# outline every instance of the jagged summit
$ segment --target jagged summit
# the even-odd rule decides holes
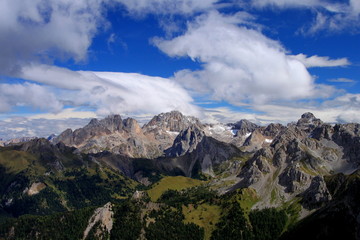
[[[308,112],[303,114],[302,114],[301,118],[298,121],[296,125],[300,127],[316,127],[324,123],[319,119],[314,116],[315,115],[309,112]]]
[[[249,131],[252,131],[259,127],[259,126],[254,123],[253,123],[250,121],[245,119],[241,119],[241,120],[233,124],[233,127],[236,129],[245,129]]]
[[[153,117],[143,128],[146,131],[150,131],[154,129],[160,129],[166,131],[175,132],[179,132],[187,128],[192,125],[196,125],[201,126],[201,125],[200,121],[196,118],[191,116],[186,116],[181,113],[182,112],[176,111],[170,111],[172,112],[162,113]]]
[[[166,113],[162,113],[152,118],[148,123],[141,127],[135,119],[131,118],[122,119],[120,115],[110,115],[105,118],[100,120],[96,119],[92,119],[87,125],[74,131],[67,129],[52,141],[55,143],[62,142],[66,145],[76,147],[82,152],[92,153],[101,152],[105,150],[133,157],[139,157],[154,158],[164,154],[164,150],[170,148],[178,134],[191,126],[196,126],[202,129],[202,125],[198,119],[194,117],[184,115],[178,111],[173,111]]]
[[[193,151],[201,141],[205,135],[205,134],[202,130],[195,126],[191,126],[186,129],[181,131],[177,137],[175,139],[173,144],[171,148],[167,149],[165,152],[166,156],[173,157],[181,156],[187,153],[189,153]]]
[[[301,115],[301,119],[316,119],[316,118],[313,113],[309,112],[307,112]]]

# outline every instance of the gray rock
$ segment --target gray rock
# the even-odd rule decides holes
[[[309,174],[305,173],[298,169],[299,168],[295,165],[289,165],[279,176],[279,184],[285,187],[285,192],[288,193],[295,193],[307,188],[310,184],[311,178],[312,178]]]
[[[165,150],[165,155],[169,157],[174,157],[181,156],[187,153],[191,153],[197,146],[202,140],[205,135],[204,132],[197,127],[195,126],[190,126],[190,127],[184,130],[182,130],[176,138],[173,144],[169,149]]]
[[[301,204],[306,208],[310,210],[313,209],[321,207],[323,204],[329,202],[332,198],[332,197],[327,188],[324,180],[322,176],[317,176],[312,179],[311,184],[308,189],[307,189],[302,193],[299,195],[302,197]]]

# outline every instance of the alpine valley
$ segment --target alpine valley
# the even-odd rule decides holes
[[[29,138],[3,142],[0,148],[0,239],[146,239],[150,240],[171,239],[260,239],[360,239],[360,124],[326,124],[311,113],[304,113],[298,121],[287,125],[275,124],[259,126],[247,120],[229,124],[204,124],[194,117],[184,115],[177,111],[156,115],[142,127],[135,119],[112,115],[100,120],[94,119],[82,128],[74,130],[68,129],[59,135],[48,139],[38,138]]]

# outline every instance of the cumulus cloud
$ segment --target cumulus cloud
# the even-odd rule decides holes
[[[22,77],[26,79],[58,88],[63,90],[58,92],[58,96],[62,101],[74,106],[87,106],[95,108],[99,115],[105,115],[113,113],[120,113],[125,114],[146,112],[156,114],[160,112],[169,111],[176,109],[190,115],[199,115],[198,109],[192,104],[193,100],[191,96],[177,83],[168,79],[157,77],[152,77],[134,73],[93,72],[87,71],[80,71],[76,72],[57,67],[45,65],[33,65],[24,68]]]
[[[87,50],[91,43],[93,37],[98,30],[98,27],[104,23],[102,15],[102,5],[105,0],[79,0],[75,1],[63,0],[34,0],[30,1],[14,0],[5,0],[0,2],[0,44],[2,48],[0,59],[0,74],[13,75],[21,71],[22,66],[33,60],[49,61],[53,58],[72,58],[77,61],[86,60]]]
[[[58,100],[54,94],[50,92],[50,88],[42,86],[35,84],[26,83],[24,84],[0,84],[0,94],[1,98],[0,105],[0,112],[6,112],[11,111],[13,107],[18,106],[28,106],[37,108],[48,111],[55,112],[59,112],[63,107],[62,103]]]
[[[307,55],[303,54],[293,55],[292,57],[303,63],[307,68],[316,67],[332,67],[345,66],[350,65],[350,63],[347,58],[333,59],[328,58],[330,57],[321,57],[316,55],[309,57]]]
[[[175,80],[189,89],[203,95],[208,95],[214,100],[224,100],[236,105],[240,105],[250,101],[259,103],[272,100],[284,99],[286,100],[311,97],[316,89],[312,78],[306,69],[303,63],[296,59],[286,55],[286,51],[279,42],[271,40],[256,30],[248,27],[243,15],[225,16],[217,12],[212,12],[200,16],[193,22],[189,23],[187,31],[182,35],[169,40],[157,38],[153,41],[156,46],[171,57],[188,57],[203,64],[203,69],[197,71],[183,70],[175,73]]]

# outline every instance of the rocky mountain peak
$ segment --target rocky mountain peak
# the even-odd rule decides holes
[[[259,127],[259,126],[254,123],[250,122],[250,121],[245,119],[241,119],[241,120],[235,123],[234,126],[235,129],[240,129],[238,130],[244,129],[248,130],[250,132],[254,131],[255,129]]]
[[[315,118],[314,114],[310,112],[305,112],[307,113],[302,114],[301,119],[315,119]]]
[[[204,131],[193,125],[184,130],[181,131],[174,141],[172,147],[166,150],[165,151],[166,156],[173,157],[181,156],[187,153],[189,153],[193,151],[201,141],[205,135]]]
[[[298,121],[296,125],[299,127],[316,127],[323,124],[323,122],[319,119],[314,116],[314,114],[307,112],[308,113],[304,113]]]
[[[93,120],[92,118],[88,124],[89,125],[94,126],[99,124],[99,120],[97,118],[93,118]]]
[[[20,149],[23,151],[35,152],[40,151],[44,152],[46,148],[47,149],[53,149],[54,147],[49,141],[43,138],[36,138],[22,144]]]
[[[108,116],[104,119],[99,121],[102,125],[112,132],[121,130],[123,126],[123,122],[121,116],[116,114],[117,115],[110,115]]]
[[[186,116],[181,113],[182,112],[176,111],[170,111],[172,112],[162,113],[153,117],[144,127],[145,131],[150,131],[153,129],[161,129],[165,131],[175,132],[179,132],[187,128],[191,125],[196,125],[201,126],[201,125],[200,121],[196,118],[191,116]]]
[[[138,123],[135,119],[131,118],[127,118],[123,120],[124,129],[125,129],[129,132],[135,134],[141,134],[142,132],[142,130]]]

